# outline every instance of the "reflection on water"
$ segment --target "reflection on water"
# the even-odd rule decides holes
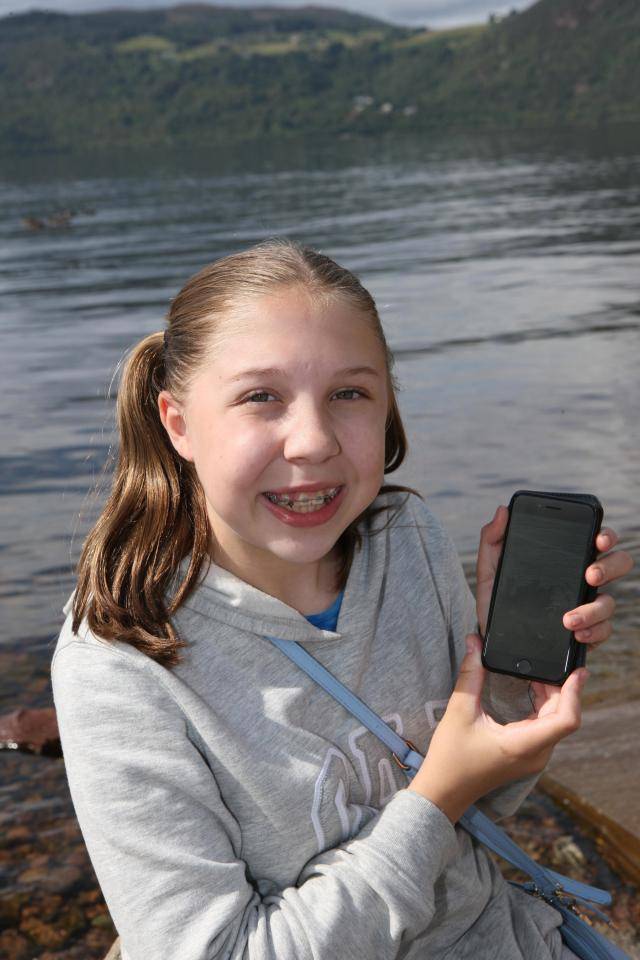
[[[605,136],[587,133],[399,139],[375,144],[366,141],[310,142],[210,151],[186,158],[175,153],[3,160],[0,167],[3,433],[0,493],[3,621],[0,648],[31,651],[34,677],[45,676],[63,605],[73,587],[73,566],[100,504],[88,495],[115,441],[113,418],[118,366],[134,341],[162,327],[169,302],[187,277],[208,261],[271,235],[283,234],[316,246],[356,271],[375,296],[396,360],[402,387],[399,399],[410,441],[410,457],[393,478],[419,488],[455,538],[471,581],[480,528],[517,488],[568,490],[597,494],[605,508],[605,523],[617,528],[632,553],[640,544],[640,524],[636,516],[639,438],[638,319],[640,312],[640,131],[629,128]],[[637,612],[631,604],[638,576],[613,591],[619,602],[616,635],[592,661],[594,689],[613,697],[637,695]],[[65,207],[76,212],[68,229],[27,230],[21,218],[48,216]],[[7,709],[26,698],[6,675],[0,688]],[[29,705],[49,704],[47,684],[26,696]]]

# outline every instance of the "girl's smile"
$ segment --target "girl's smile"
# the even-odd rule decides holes
[[[334,489],[335,493],[331,494],[330,489],[325,488],[326,495],[309,494],[303,499],[294,499],[286,498],[286,503],[274,502],[268,494],[263,494],[268,509],[282,522],[295,527],[310,527],[325,523],[334,517],[338,511],[346,488],[342,485]]]
[[[383,347],[364,316],[338,299],[318,303],[302,288],[287,288],[246,304],[241,318],[225,320],[223,338],[214,344],[210,357],[194,380],[184,410],[167,400],[166,426],[176,450],[193,463],[204,491],[213,540],[210,551],[214,561],[259,588],[293,605],[296,597],[326,596],[336,558],[334,548],[342,532],[375,498],[384,480],[385,432],[390,400]]]

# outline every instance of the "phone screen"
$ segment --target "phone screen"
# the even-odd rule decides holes
[[[509,654],[510,669],[520,658],[529,658],[532,673],[563,672],[572,633],[563,626],[562,615],[577,604],[587,555],[591,549],[594,521],[593,510],[584,503],[554,501],[548,498],[522,495],[514,499],[490,623],[487,632],[488,648],[502,657]]]

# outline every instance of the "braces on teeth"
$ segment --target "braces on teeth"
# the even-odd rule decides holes
[[[285,505],[289,507],[293,506],[295,504],[305,505],[306,504],[313,505],[324,504],[335,498],[338,488],[336,488],[333,493],[332,493],[318,497],[308,499],[292,500],[287,497],[279,497],[275,494],[267,493],[264,495],[272,502],[279,505]]]

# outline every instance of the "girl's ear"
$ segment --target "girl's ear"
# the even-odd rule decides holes
[[[179,406],[168,391],[161,391],[158,395],[158,407],[160,419],[175,450],[187,461],[193,461],[193,457],[185,419]]]

